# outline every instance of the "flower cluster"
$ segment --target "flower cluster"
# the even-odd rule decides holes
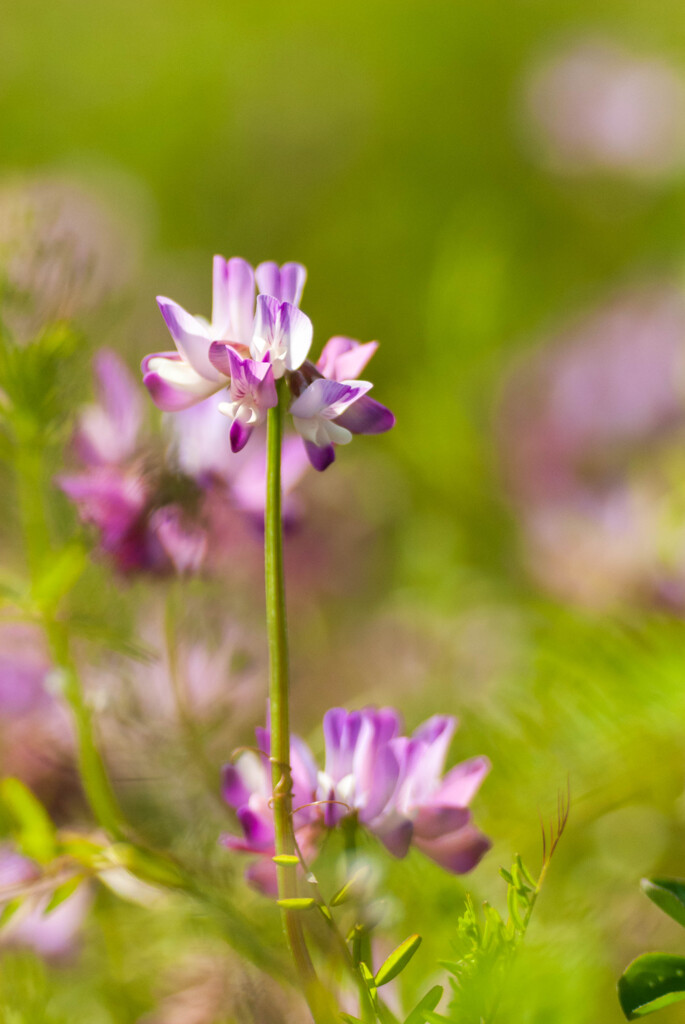
[[[98,401],[85,408],[79,416],[74,445],[83,467],[80,473],[61,475],[56,482],[76,505],[83,521],[97,528],[102,549],[122,572],[142,570],[163,573],[174,569],[179,572],[197,571],[204,558],[207,545],[206,532],[186,508],[188,495],[193,496],[192,482],[188,480],[185,488],[173,488],[174,478],[162,482],[149,472],[141,453],[142,410],[135,382],[115,353],[101,349],[94,362],[99,394]],[[173,489],[188,492],[174,496]]]
[[[335,445],[350,443],[353,434],[383,433],[394,425],[394,414],[367,395],[372,385],[357,378],[377,348],[375,341],[364,344],[342,336],[329,339],[316,365],[307,359],[312,342],[314,327],[299,307],[307,270],[295,262],[280,267],[269,261],[253,269],[244,259],[214,256],[212,321],[188,313],[169,298],[158,297],[159,307],[177,351],[154,353],[142,360],[143,381],[157,406],[168,413],[185,410],[219,392],[223,394],[217,410],[230,419],[230,447],[238,453],[247,443],[255,427],[265,419],[268,409],[278,405],[276,382],[284,377],[292,397],[290,408],[295,429],[302,438],[309,460],[317,470],[324,470],[335,458]]]
[[[320,772],[307,745],[297,737],[291,738],[291,763],[293,782],[293,826],[298,845],[308,860],[324,833],[344,820],[357,822],[374,834],[395,857],[404,858],[412,844],[450,872],[461,874],[473,868],[489,848],[489,840],[474,827],[468,806],[490,767],[486,758],[478,757],[462,762],[442,776],[448,748],[458,722],[451,716],[433,716],[410,736],[402,735],[402,719],[393,708],[370,708],[349,712],[342,708],[329,709],[324,718],[325,770]],[[223,841],[229,848],[260,855],[260,860],[248,871],[252,880],[268,891],[273,891],[274,826],[271,805],[271,773],[268,733],[257,729],[258,750],[242,752],[235,762],[224,767],[223,796],[235,810],[244,837],[226,836]]]

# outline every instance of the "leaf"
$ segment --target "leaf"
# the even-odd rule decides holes
[[[377,972],[375,978],[375,984],[379,987],[389,982],[399,975],[415,954],[422,940],[418,934],[414,934],[406,939],[388,956]]]
[[[364,887],[370,876],[370,871],[367,865],[362,865],[352,876],[334,895],[331,900],[331,906],[338,906],[352,899],[360,896],[363,892]]]
[[[4,928],[11,920],[22,905],[23,900],[20,896],[7,902],[0,913],[0,929]]]
[[[55,828],[44,807],[29,789],[19,780],[9,776],[0,782],[0,797],[16,825],[16,840],[21,852],[26,856],[40,863],[46,863],[52,860],[56,853]]]
[[[643,879],[641,883],[642,890],[657,906],[680,924],[685,927],[685,880],[658,878],[652,879]]]
[[[279,906],[286,910],[299,911],[311,909],[316,906],[316,900],[312,898],[289,898],[285,899],[279,899],[276,901]]]
[[[443,986],[436,985],[432,988],[426,994],[414,1008],[406,1019],[404,1024],[424,1024],[428,1019],[424,1011],[433,1011],[438,1004],[443,994]]]
[[[73,543],[66,546],[55,558],[51,559],[49,566],[36,583],[33,589],[33,597],[38,606],[44,609],[51,609],[56,607],[59,602],[73,587],[83,572],[87,564],[87,557],[85,549],[79,544]]]
[[[618,985],[618,994],[622,1010],[628,1020],[634,1020],[685,998],[685,958],[668,954],[652,953],[640,956],[630,964],[620,979]]]
[[[345,1013],[341,1013],[340,1016],[342,1020],[348,1024],[365,1024],[361,1019],[350,1014]]]
[[[83,880],[83,876],[77,875],[56,888],[43,913],[46,915],[54,910],[74,893]]]

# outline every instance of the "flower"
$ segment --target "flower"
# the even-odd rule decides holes
[[[326,769],[319,779],[318,799],[341,802],[329,804],[328,819],[330,825],[351,814],[377,836],[394,856],[404,857],[412,843],[444,868],[455,873],[464,873],[472,869],[490,847],[489,840],[473,826],[468,805],[489,770],[489,760],[480,756],[457,765],[442,779],[445,759],[457,722],[452,716],[435,716],[418,728],[411,737],[400,736],[401,718],[393,708],[367,708],[355,713],[335,707],[324,716],[324,733],[326,741]]]
[[[158,297],[158,303],[177,350],[147,355],[142,362],[143,380],[155,404],[165,412],[182,412],[207,401],[218,392],[228,392],[229,399],[220,399],[216,410],[231,419],[230,444],[234,454],[242,450],[256,427],[278,401],[275,382],[284,378],[293,400],[290,409],[296,431],[301,435],[310,463],[321,471],[335,460],[335,445],[350,443],[353,434],[385,432],[395,424],[392,412],[366,396],[372,384],[355,379],[378,347],[376,342],[361,343],[341,336],[329,339],[317,365],[307,359],[313,338],[312,322],[299,308],[307,271],[299,264],[261,263],[255,271],[243,259],[214,257],[213,310],[211,322],[192,316],[170,299]],[[260,292],[255,301],[255,283]]]
[[[248,879],[265,892],[276,894],[276,870],[271,858],[275,855],[275,837],[272,804],[272,769],[269,755],[270,743],[268,730],[257,729],[258,749],[242,752],[235,762],[224,766],[222,777],[222,794],[227,803],[236,809],[238,821],[243,831],[243,839],[227,834],[222,841],[229,849],[256,854],[261,858],[247,872]],[[290,758],[292,777],[293,830],[299,847],[307,857],[313,852],[318,831],[318,811],[314,803],[317,784],[317,770],[315,761],[308,747],[299,737],[292,736]]]
[[[682,610],[685,605],[685,547],[683,543],[683,515],[677,486],[685,425],[683,410],[683,333],[685,329],[685,301],[681,289],[665,283],[637,286],[618,294],[565,330],[543,348],[522,358],[520,366],[505,384],[499,419],[500,454],[510,495],[522,528],[525,556],[531,570],[544,587],[564,599],[601,610],[627,601]]]
[[[640,180],[664,178],[682,170],[685,159],[685,134],[682,126],[685,113],[685,84],[679,70],[658,58],[637,56],[611,39],[590,38],[573,41],[535,69],[527,82],[526,97],[527,113],[544,161],[556,171],[568,174],[614,173]]]
[[[97,529],[101,550],[112,559],[119,570],[126,573],[142,570],[164,573],[174,570],[180,573],[197,571],[202,564],[207,544],[204,527],[179,500],[169,500],[176,484],[186,505],[189,498],[198,498],[193,482],[158,479],[147,468],[140,453],[142,416],[137,386],[130,373],[114,352],[104,349],[95,356],[94,365],[99,401],[86,407],[79,416],[74,438],[74,448],[84,466],[81,472],[60,475],[56,482],[78,508],[81,519]]]
[[[410,736],[403,736],[400,714],[392,708],[368,708],[358,711],[333,708],[324,715],[325,769],[319,772],[309,748],[297,736],[291,739],[291,760],[293,780],[293,826],[299,847],[315,852],[321,835],[345,821],[357,822],[377,836],[393,856],[404,858],[412,844],[448,871],[459,874],[472,870],[491,845],[472,823],[469,804],[489,770],[489,761],[479,756],[458,764],[443,776],[444,764],[457,721],[451,716],[433,716]],[[266,731],[258,730],[259,750],[242,753],[236,761],[224,768],[223,798],[235,809],[244,837],[225,836],[223,841],[229,848],[270,858],[274,855],[274,830],[271,803],[271,769]],[[262,883],[267,872],[263,862],[256,869]]]

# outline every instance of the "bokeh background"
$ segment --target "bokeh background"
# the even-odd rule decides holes
[[[117,351],[133,372],[143,354],[168,346],[153,296],[169,294],[191,311],[209,312],[211,255],[302,261],[310,269],[303,307],[315,324],[315,350],[333,333],[382,342],[370,371],[377,397],[397,413],[397,427],[382,438],[357,438],[325,475],[308,474],[298,489],[298,520],[288,541],[295,723],[320,748],[320,716],[332,704],[393,703],[412,726],[436,711],[460,716],[453,758],[487,753],[494,768],[473,809],[495,848],[469,879],[454,880],[416,856],[387,870],[398,922],[426,935],[416,968],[432,978],[449,949],[465,888],[501,907],[504,891],[496,872],[517,850],[535,867],[541,855],[540,823],[556,813],[557,795],[571,785],[571,816],[539,903],[506,1019],[524,1022],[619,1022],[614,983],[628,960],[649,947],[684,952],[683,936],[638,891],[643,874],[685,874],[685,17],[675,1],[400,2],[262,4],[24,0],[2,8],[0,39],[0,256],[7,281],[5,313],[23,342],[53,318],[76,318],[84,356],[63,388],[75,415],[92,390],[90,358],[103,345]],[[201,720],[204,754],[194,761],[162,709],[169,682],[158,656],[163,582],[129,574],[125,583],[96,551],[74,601],[109,630],[91,634],[82,654],[123,798],[153,839],[209,851],[231,819],[210,793],[220,765],[263,716],[265,688],[259,536],[250,530],[210,579],[189,581],[177,597],[183,637],[207,641],[226,668],[227,692]],[[12,948],[0,984],[6,1020],[195,1023],[231,1020],[222,956],[181,917],[128,907],[100,892],[76,950],[57,961]],[[36,766],[35,747],[68,748],[68,725],[12,705],[3,725],[5,770],[26,778],[63,820],[80,813],[67,750]],[[17,565],[15,503],[7,473],[1,537],[8,564]],[[75,512],[55,488],[50,511],[61,534],[78,529]],[[73,465],[65,428],[58,459]],[[685,1019],[676,1006],[662,1020]]]

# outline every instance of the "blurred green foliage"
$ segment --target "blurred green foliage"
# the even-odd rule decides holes
[[[539,814],[546,822],[570,779],[572,816],[540,899],[508,993],[516,1024],[620,1022],[614,983],[627,960],[647,947],[678,951],[679,930],[649,916],[636,885],[644,873],[684,874],[685,628],[681,622],[630,609],[603,618],[554,605],[535,592],[521,567],[514,524],[503,495],[492,428],[500,383],[516,353],[620,285],[658,274],[681,280],[685,259],[685,178],[651,183],[554,175],[536,162],[524,125],[521,96],[534,62],[565,39],[596,33],[685,66],[685,18],[677,0],[555,0],[400,2],[219,4],[214,0],[14,2],[4,6],[0,42],[0,170],[4,176],[71,173],[101,188],[124,223],[137,223],[145,241],[144,263],[122,308],[92,324],[87,344],[117,343],[133,364],[165,338],[152,296],[168,292],[190,309],[208,311],[210,254],[301,260],[310,267],[305,306],[315,325],[317,346],[334,332],[382,340],[373,370],[376,395],[397,411],[398,426],[386,439],[358,439],[339,467],[341,484],[323,476],[306,487],[322,508],[351,493],[355,502],[339,510],[366,523],[375,547],[367,565],[360,556],[356,592],[315,596],[293,616],[297,727],[320,744],[317,714],[332,702],[380,700],[399,704],[412,724],[433,711],[461,714],[457,754],[488,753],[494,768],[474,811],[496,846],[472,879],[455,881],[417,855],[385,867],[397,937],[417,930],[425,941],[401,980],[412,1000],[439,976],[469,887],[477,900],[497,901],[497,869],[519,849],[531,865],[539,854]],[[142,1020],[160,996],[154,982],[173,968],[198,924],[173,911],[159,915],[100,895],[79,963],[50,969],[27,954],[7,954],[0,969],[0,1003],[7,1024],[73,1021],[120,1024]],[[204,826],[187,822],[163,783],[129,800],[153,833],[170,831],[181,850],[209,847],[227,823],[218,812]],[[128,638],[137,589],[122,593],[93,569],[73,602]],[[682,1019],[676,1006],[661,1015],[665,1023]],[[258,579],[248,609],[260,606]],[[246,613],[235,594],[226,607]]]

